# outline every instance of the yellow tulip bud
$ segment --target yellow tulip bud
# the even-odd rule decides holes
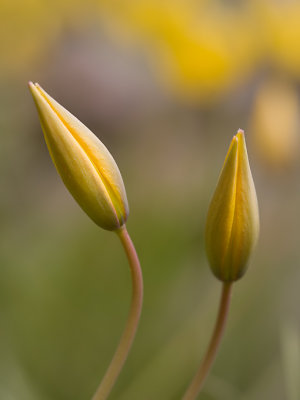
[[[126,221],[129,212],[126,194],[122,178],[116,163],[107,149],[95,135],[75,117],[53,99],[37,84],[30,82],[29,87],[35,101],[47,146],[56,168],[67,188],[80,206],[96,224],[107,230],[115,230],[121,227]]]
[[[231,282],[237,280],[245,273],[247,261],[254,247],[257,240],[259,229],[259,219],[257,199],[248,159],[244,135],[243,131],[239,130],[236,136],[232,139],[216,189],[209,208],[206,226],[206,249],[211,268],[216,277],[224,282]]]

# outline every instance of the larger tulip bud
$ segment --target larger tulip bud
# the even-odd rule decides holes
[[[258,207],[256,193],[249,165],[244,135],[243,131],[239,130],[236,136],[234,136],[230,145],[219,180],[209,208],[206,226],[206,249],[211,268],[216,277],[224,282],[230,282],[235,281],[241,277],[245,272],[248,260],[257,240],[259,229],[259,220]]]
[[[129,212],[126,194],[122,178],[116,163],[107,149],[95,135],[82,123],[52,98],[37,84],[30,82],[29,87],[34,99],[39,114],[40,120],[49,152],[58,172],[69,191],[81,207],[96,224],[107,230],[115,230],[120,228],[126,221]]]

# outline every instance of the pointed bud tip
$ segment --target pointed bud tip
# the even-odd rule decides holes
[[[40,87],[38,83],[33,83],[32,81],[28,81],[28,87],[31,89],[35,87]]]
[[[33,82],[31,81],[28,82],[28,87],[31,93],[31,94],[33,97],[34,99],[35,93],[35,87]]]
[[[238,146],[238,139],[236,135],[232,138],[227,154],[227,156],[226,156],[224,164],[225,164],[229,156],[229,155],[233,155],[237,150]]]
[[[36,83],[31,82],[33,81],[29,81],[28,84],[29,89],[33,96],[34,96],[34,94],[36,93],[36,89],[40,86]]]
[[[237,140],[244,138],[243,139],[245,138],[245,134],[244,130],[240,129],[239,128],[235,137],[237,138]]]

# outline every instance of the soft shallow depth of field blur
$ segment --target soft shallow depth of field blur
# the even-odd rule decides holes
[[[299,380],[300,372],[300,95],[300,6],[298,1],[248,1],[240,5],[237,1],[154,0],[80,1],[0,0],[0,129],[1,223],[0,260],[0,398],[4,400],[81,400],[91,398],[110,360],[124,325],[129,305],[131,285],[127,261],[116,235],[100,229],[84,214],[67,191],[55,170],[45,145],[35,108],[27,87],[27,80],[37,81],[46,91],[90,128],[110,150],[120,168],[126,187],[130,208],[127,227],[136,245],[144,271],[145,296],[143,312],[136,340],[126,365],[110,398],[114,400],[179,400],[201,359],[214,323],[221,285],[212,275],[205,257],[203,234],[207,208],[231,139],[239,127],[245,129],[249,155],[260,207],[261,229],[259,243],[245,276],[235,287],[228,327],[217,359],[200,399],[207,400],[296,400],[300,398]]]

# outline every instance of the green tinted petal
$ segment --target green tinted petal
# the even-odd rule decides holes
[[[206,247],[208,258],[213,272],[221,281],[234,281],[240,278],[245,272],[248,260],[257,240],[259,228],[258,206],[255,189],[250,169],[249,164],[244,135],[241,129],[232,140],[218,183],[209,208],[206,226]]]
[[[61,106],[36,84],[29,83],[29,86],[37,107],[46,142],[51,156],[56,168],[69,191],[81,207],[90,217],[96,223],[105,229],[112,230],[118,229],[125,223],[129,212],[126,194],[122,178],[116,163],[106,148],[94,134],[75,117]]]

